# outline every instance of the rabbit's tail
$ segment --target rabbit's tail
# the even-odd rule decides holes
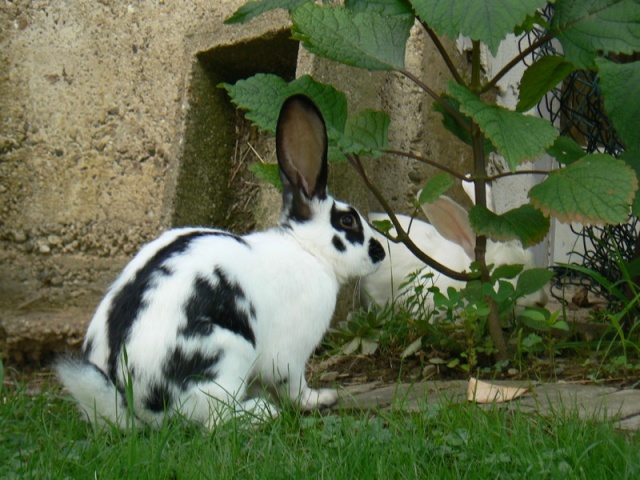
[[[127,411],[125,398],[111,380],[100,368],[83,357],[73,357],[69,356],[59,359],[54,366],[59,378],[78,403],[80,409],[86,416],[89,421],[97,425],[112,424],[122,428],[126,425]]]

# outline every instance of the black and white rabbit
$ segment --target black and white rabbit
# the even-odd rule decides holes
[[[136,420],[155,426],[161,425],[166,415],[180,414],[210,428],[236,412],[248,411],[271,415],[277,412],[272,403],[254,394],[258,388],[274,390],[306,411],[331,405],[338,400],[334,389],[310,389],[305,378],[305,364],[330,325],[339,287],[347,278],[374,273],[386,254],[369,226],[353,207],[333,199],[327,192],[327,133],[321,113],[307,97],[298,94],[285,101],[278,120],[276,140],[278,162],[283,186],[283,211],[277,228],[240,237],[225,231],[203,228],[172,229],[142,248],[110,288],[89,325],[81,356],[62,358],[56,366],[59,377],[91,421],[125,425],[127,407],[132,407]],[[129,379],[134,403],[128,406],[126,392]]]

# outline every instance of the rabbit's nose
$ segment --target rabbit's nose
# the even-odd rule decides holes
[[[385,259],[386,254],[384,249],[381,244],[377,240],[372,238],[369,242],[369,246],[368,250],[369,256],[373,263],[378,263]]]

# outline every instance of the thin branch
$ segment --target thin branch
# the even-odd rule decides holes
[[[357,154],[347,154],[348,160],[363,180],[370,192],[374,195],[389,217],[397,233],[395,238],[380,232],[392,241],[396,243],[402,243],[420,260],[432,268],[445,275],[453,279],[466,282],[472,279],[470,274],[453,270],[436,261],[425,253],[412,241],[407,232],[405,232],[391,207],[375,184],[371,180],[368,176],[360,159]]]
[[[512,172],[505,172],[501,173],[491,176],[487,176],[486,179],[487,182],[491,182],[497,179],[510,176],[517,175],[549,175],[552,171],[544,170],[519,170]]]
[[[516,65],[520,63],[525,58],[534,51],[552,39],[555,36],[549,32],[538,39],[509,62],[486,84],[482,88],[480,92],[482,94],[492,89],[498,82],[504,76]]]
[[[420,19],[421,24],[431,39],[434,45],[440,54],[441,57],[445,63],[454,79],[457,83],[465,85],[465,81],[458,71],[451,58],[445,48],[440,39],[433,29]]]
[[[440,163],[426,158],[418,154],[407,152],[395,150],[387,149],[383,149],[382,152],[394,155],[404,156],[435,167],[450,174],[451,175],[461,180],[466,180],[465,174],[461,174],[454,170]]]

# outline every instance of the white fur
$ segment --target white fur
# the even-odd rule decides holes
[[[404,303],[415,289],[409,285],[401,292],[399,286],[407,281],[407,276],[421,269],[420,277],[433,273],[433,277],[419,282],[428,286],[436,286],[443,294],[450,287],[458,289],[464,287],[464,282],[457,281],[428,267],[413,255],[403,244],[391,242],[380,236],[380,240],[386,248],[387,255],[378,270],[361,280],[361,298],[364,305],[369,306],[374,303],[380,306],[396,301]],[[469,254],[470,248],[467,241],[474,234],[469,231],[460,232],[457,241],[452,241],[455,235],[451,233],[447,235],[450,239],[445,238],[435,226],[420,220],[404,215],[396,215],[403,229],[409,232],[409,236],[420,249],[435,260],[455,271],[469,271],[472,260]],[[535,266],[532,253],[524,249],[519,241],[497,242],[487,240],[486,263],[498,266],[508,264],[522,264],[526,270]],[[542,290],[519,299],[518,304],[522,306],[544,305],[547,301],[546,293]],[[454,229],[465,230],[471,227],[460,227],[465,222],[454,220],[452,215],[448,217],[443,216],[439,221]],[[381,213],[372,213],[369,217],[371,221],[389,220],[388,215]],[[434,308],[432,296],[426,295],[424,306],[429,309]],[[390,233],[395,234],[395,228]],[[450,198],[446,202],[453,202]]]

